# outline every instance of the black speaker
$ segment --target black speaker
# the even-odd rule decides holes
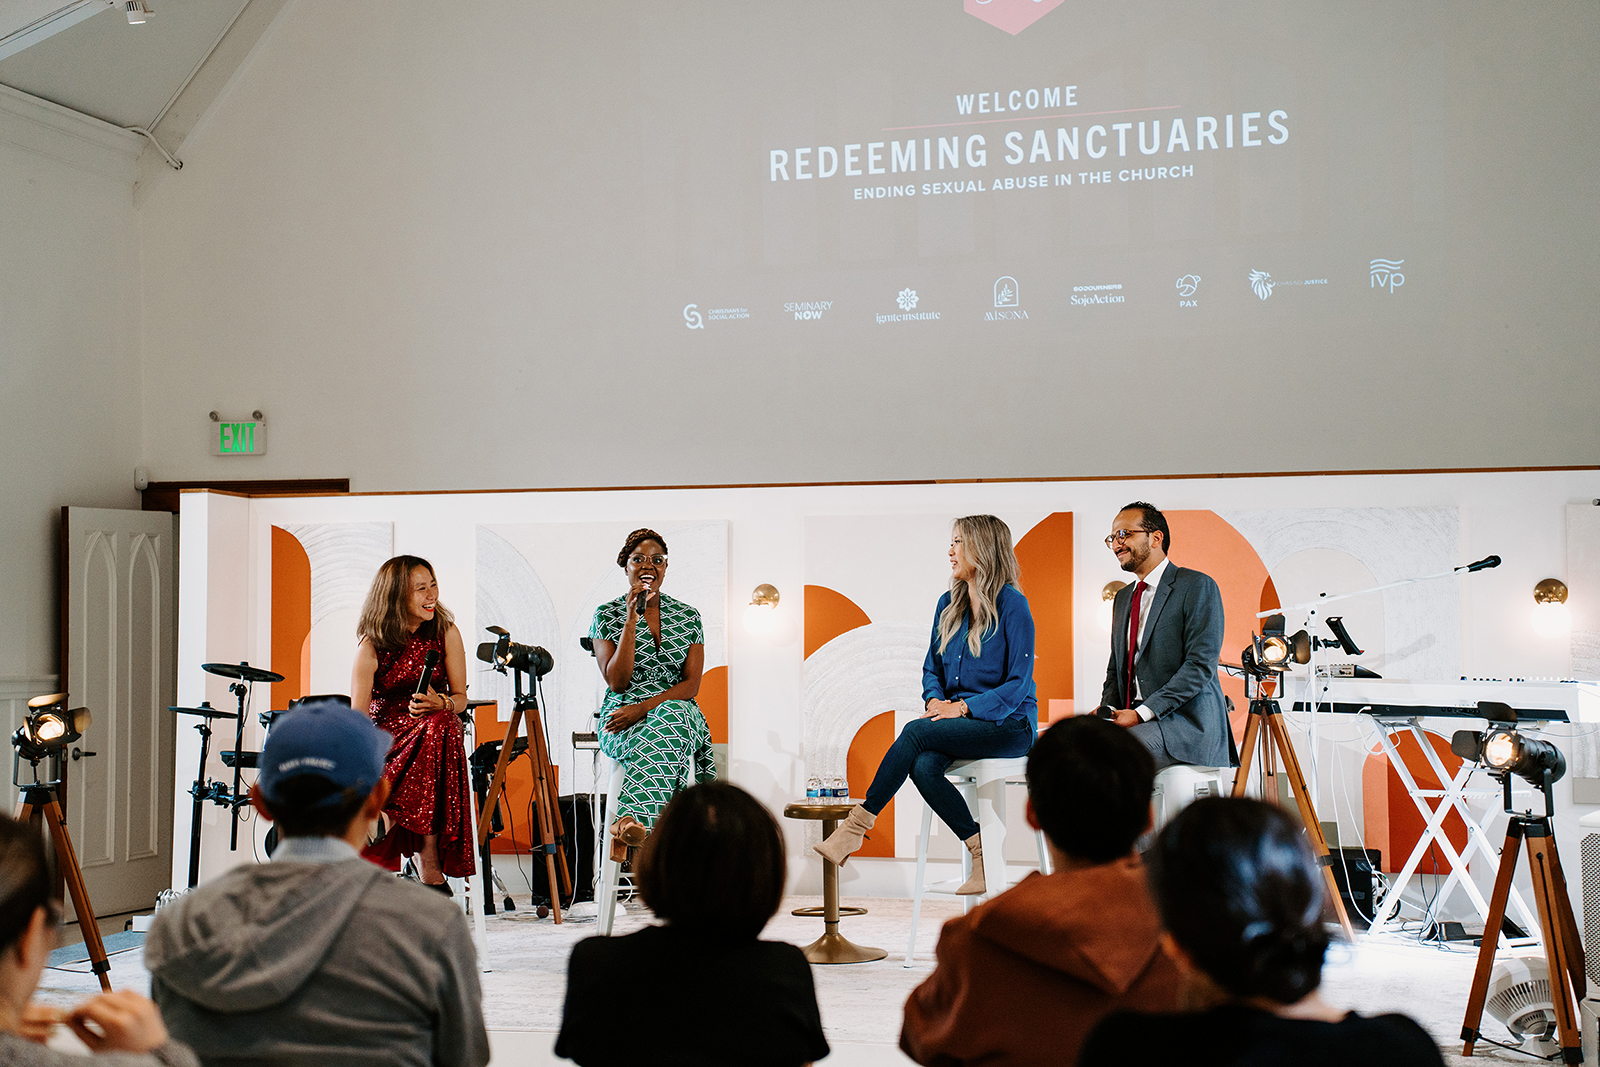
[[[558,797],[558,808],[563,826],[563,845],[574,890],[573,902],[594,900],[593,873],[594,831],[589,794],[577,794]],[[531,857],[529,881],[534,902],[549,901],[551,895],[542,854],[534,853]],[[536,815],[530,813],[529,825],[537,826]],[[500,856],[496,862],[503,862],[510,857]]]
[[[1373,895],[1373,871],[1381,869],[1381,852],[1375,849],[1337,848],[1330,850],[1332,872],[1352,924],[1364,929],[1370,925],[1376,907]]]

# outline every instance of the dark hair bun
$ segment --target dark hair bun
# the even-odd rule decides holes
[[[1189,806],[1163,830],[1146,857],[1150,885],[1166,928],[1199,968],[1224,989],[1238,997],[1265,997],[1282,1004],[1295,1003],[1316,989],[1329,939],[1321,921],[1324,904],[1323,877],[1305,842],[1303,830],[1276,806],[1249,799],[1205,798]]]

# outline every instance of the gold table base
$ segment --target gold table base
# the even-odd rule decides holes
[[[824,933],[818,940],[802,949],[806,959],[813,964],[843,964],[869,962],[884,959],[889,955],[885,949],[856,945],[838,932],[840,915],[864,914],[867,909],[839,907],[838,867],[823,857],[823,905],[821,909],[809,908],[795,909],[794,915],[821,915],[824,919]],[[809,802],[786,805],[784,817],[821,820],[824,838],[829,837],[854,805],[850,803],[834,804]]]

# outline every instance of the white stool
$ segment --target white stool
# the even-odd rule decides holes
[[[1027,757],[1001,759],[956,760],[945,773],[963,794],[978,823],[987,891],[980,899],[989,899],[1008,888],[1004,848],[1006,834],[1005,813],[1005,789],[1008,784],[1026,784]],[[951,895],[949,890],[935,888],[940,885],[958,886],[961,882],[950,880],[925,887],[928,840],[932,829],[933,809],[925,803],[918,848],[911,926],[904,966],[912,966],[923,892]],[[1035,831],[1040,873],[1052,873],[1046,838],[1042,831]],[[971,853],[962,845],[962,882],[971,874]],[[970,910],[977,897],[963,896],[964,912]]]
[[[1152,798],[1152,833],[1158,832],[1185,807],[1200,797],[1224,795],[1224,778],[1232,775],[1223,769],[1178,764],[1166,768],[1156,773]]]
[[[601,874],[600,883],[595,892],[595,901],[598,911],[598,935],[610,936],[614,922],[617,900],[620,893],[621,863],[610,859],[608,851],[600,851],[596,854],[602,857],[600,866]],[[615,800],[623,786],[624,776],[624,766],[623,762],[613,760],[606,795],[611,800],[607,807],[607,816],[603,823],[614,821]],[[604,849],[609,843],[603,825],[597,833],[597,849]]]

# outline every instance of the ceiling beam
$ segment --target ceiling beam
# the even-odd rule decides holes
[[[0,0],[0,61],[115,5],[111,0],[42,0]]]

